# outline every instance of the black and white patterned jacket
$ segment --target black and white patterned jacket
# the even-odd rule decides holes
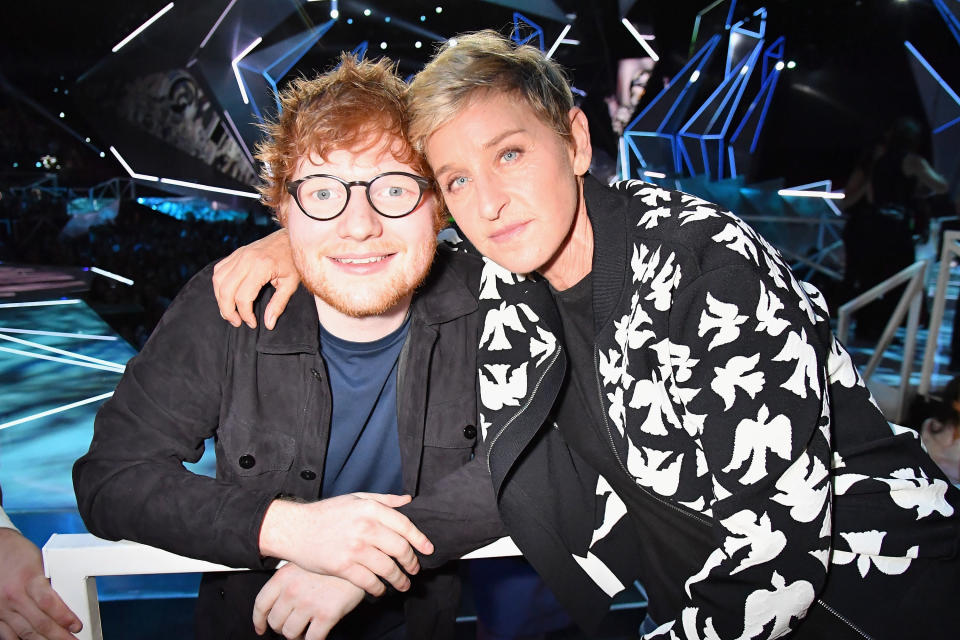
[[[482,277],[481,310],[485,315],[480,350],[481,431],[502,517],[518,545],[582,625],[589,627],[604,613],[611,597],[639,577],[656,605],[660,597],[672,607],[651,638],[775,638],[793,629],[815,601],[866,637],[873,623],[857,613],[848,584],[872,607],[869,594],[898,588],[916,558],[955,558],[958,540],[958,495],[921,450],[914,432],[886,422],[842,346],[832,335],[823,298],[815,288],[796,279],[777,251],[740,219],[694,196],[631,180],[608,188],[587,176],[585,197],[595,236],[593,279],[596,396],[606,423],[601,427],[620,464],[613,472],[627,474],[652,507],[644,519],[685,518],[706,530],[707,548],[689,551],[700,569],[680,575],[639,575],[635,549],[658,541],[638,540],[623,502],[603,475],[592,474],[550,426],[566,368],[562,326],[545,280],[511,274],[488,260]],[[659,551],[683,556],[683,535]]]

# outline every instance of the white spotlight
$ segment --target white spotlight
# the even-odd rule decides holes
[[[690,77],[689,83],[693,83],[695,82],[699,79],[700,75],[700,71],[698,70],[694,70]]]
[[[418,40],[414,44],[415,48],[419,49],[420,48],[422,47],[422,42]]]
[[[786,67],[785,63],[781,60],[776,63],[775,68],[777,71],[781,71]]]
[[[330,13],[330,17],[335,20],[338,19],[339,15],[339,11],[337,10],[331,10]]]
[[[383,50],[387,49],[388,44],[386,44],[388,43],[384,41],[380,43],[380,48]]]
[[[174,3],[170,2],[156,14],[144,23],[129,35],[112,48],[112,52],[116,52],[131,41],[142,32],[163,15],[169,11],[174,7]]]

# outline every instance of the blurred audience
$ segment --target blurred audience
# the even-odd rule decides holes
[[[60,232],[68,219],[65,199],[40,190],[17,195],[6,189],[0,202],[0,220],[10,220],[12,233],[8,234],[4,225],[0,230],[0,261],[40,265],[95,266],[133,280],[135,284],[131,286],[100,276],[92,278],[90,291],[82,297],[98,310],[122,337],[139,349],[149,336],[166,307],[189,277],[210,263],[272,231],[272,226],[257,226],[249,222],[211,222],[192,220],[181,221],[130,201],[124,201],[114,223],[91,227],[88,232],[73,238],[63,237]]]

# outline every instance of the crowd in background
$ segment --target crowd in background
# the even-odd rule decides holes
[[[90,227],[86,233],[67,238],[60,232],[68,220],[65,199],[39,190],[19,194],[4,190],[0,205],[0,220],[10,221],[10,233],[0,221],[0,261],[11,263],[79,267],[95,266],[135,281],[132,287],[105,277],[93,277],[89,291],[82,296],[125,339],[139,350],[169,303],[192,275],[210,263],[272,231],[272,226],[258,226],[250,222],[209,222],[190,219],[181,221],[130,201],[123,201],[113,223]]]

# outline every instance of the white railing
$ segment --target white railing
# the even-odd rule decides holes
[[[944,313],[947,285],[949,280],[951,259],[955,257],[960,258],[960,231],[947,231],[943,235],[936,289],[934,297],[933,306],[929,319],[928,338],[925,351],[920,382],[918,390],[919,395],[927,396],[930,392],[930,386],[934,365],[934,360],[937,348],[939,333]],[[956,311],[960,314],[960,308]]]
[[[903,419],[911,389],[910,382],[910,374],[913,364],[926,270],[928,265],[927,260],[921,260],[907,267],[841,306],[838,310],[838,323],[837,334],[841,342],[847,342],[851,314],[897,287],[908,283],[877,344],[862,374],[865,381],[869,380],[892,341],[895,332],[902,322],[909,309],[901,370],[901,378],[893,416],[888,417],[896,423]],[[935,343],[935,335],[931,325],[931,334]]]
[[[98,576],[170,574],[234,571],[238,569],[181,556],[156,548],[129,541],[110,542],[88,534],[53,534],[43,548],[44,567],[53,587],[83,622],[83,630],[75,636],[80,640],[103,640],[96,582]],[[521,555],[511,538],[502,538],[463,557],[466,559]]]

